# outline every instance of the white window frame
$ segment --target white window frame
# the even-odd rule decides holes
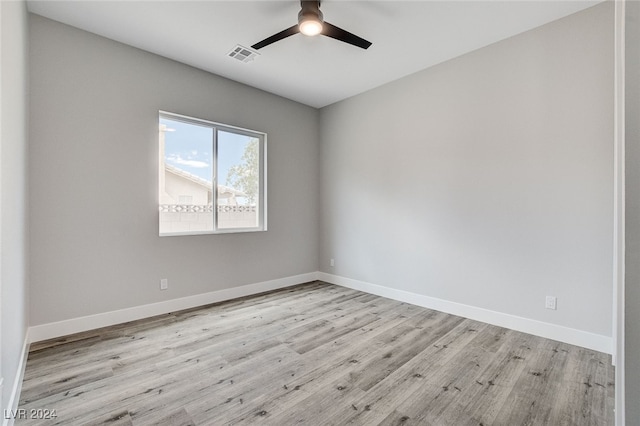
[[[159,237],[172,236],[201,235],[255,232],[267,231],[267,133],[252,130],[169,112],[160,110],[158,116],[158,120],[163,118],[195,125],[208,127],[213,130],[212,147],[212,175],[213,230],[203,231],[173,232],[159,232]],[[218,131],[222,131],[257,138],[259,142],[259,169],[260,176],[258,194],[257,217],[258,225],[254,227],[230,228],[218,228],[217,189],[218,184],[217,179],[218,147]]]

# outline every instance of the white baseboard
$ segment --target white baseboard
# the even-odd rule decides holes
[[[312,272],[304,274],[246,285],[212,292],[109,312],[30,327],[28,331],[28,343],[40,341],[168,313],[287,287],[310,281],[319,280],[392,299],[491,324],[538,336],[611,354],[614,342],[611,337],[517,316],[436,298],[321,272]]]
[[[29,328],[30,342],[36,342],[113,325],[192,308],[209,304],[288,287],[317,279],[317,272],[303,274],[231,288],[145,305],[56,322],[33,326]]]
[[[449,301],[428,296],[369,283],[322,272],[317,272],[317,279],[330,283],[404,302],[479,321],[534,335],[610,354],[612,353],[613,341],[611,337],[526,318]]]
[[[30,338],[30,332],[28,328],[23,343],[20,361],[17,367],[17,371],[9,400],[6,407],[2,407],[3,411],[2,426],[13,426],[15,419],[11,414],[17,412],[24,375],[26,367]]]

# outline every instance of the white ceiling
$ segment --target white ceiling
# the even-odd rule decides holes
[[[279,1],[130,1],[65,1],[27,1],[31,12],[119,41],[314,107],[322,107],[474,50],[584,9],[600,2],[575,0],[499,1],[490,0],[456,1],[369,1],[327,0],[320,5],[326,21],[371,41],[373,45],[366,51],[327,37],[308,37],[298,34],[261,49],[255,62],[244,63],[228,57],[227,53],[237,44],[249,46],[296,23],[300,4],[297,0]]]

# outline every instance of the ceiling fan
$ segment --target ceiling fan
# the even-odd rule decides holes
[[[295,34],[300,33],[310,36],[313,36],[321,34],[366,50],[372,43],[364,39],[349,32],[324,21],[322,12],[320,10],[320,0],[311,1],[301,0],[301,9],[298,15],[298,24],[286,29],[267,38],[253,45],[252,48],[257,50]]]

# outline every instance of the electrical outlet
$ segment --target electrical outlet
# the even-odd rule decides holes
[[[160,289],[163,290],[167,290],[168,288],[168,279],[161,279],[160,282]]]
[[[552,296],[546,296],[545,307],[547,309],[556,310],[557,308],[557,301],[556,297]]]
[[[335,262],[333,258],[331,259],[330,260],[330,266],[333,267],[335,266]]]

